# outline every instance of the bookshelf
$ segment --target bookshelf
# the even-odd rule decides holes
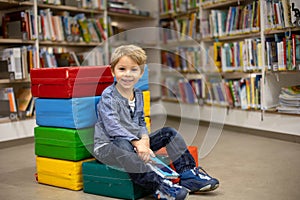
[[[281,42],[293,34],[300,35],[299,27],[285,25],[282,18],[279,24],[278,12],[283,11],[283,6],[276,1],[267,1],[231,0],[226,1],[212,0],[197,1],[199,23],[199,27],[201,35],[200,39],[195,34],[178,41],[175,37],[162,40],[162,46],[172,54],[178,54],[179,47],[200,47],[200,65],[193,65],[197,73],[203,76],[198,78],[205,84],[204,93],[197,101],[189,103],[182,99],[182,94],[179,82],[192,80],[186,75],[195,73],[176,68],[176,57],[162,55],[162,68],[168,68],[162,70],[162,102],[168,115],[236,126],[298,135],[299,125],[295,124],[299,118],[300,114],[287,114],[279,113],[276,108],[279,104],[279,95],[283,87],[300,84],[300,68],[297,62],[295,69],[287,69],[287,60],[280,62],[285,62],[285,66],[278,70],[278,60],[271,65],[267,59],[270,51],[267,47],[269,41],[275,41]],[[239,84],[239,90],[244,91],[238,95],[244,95],[243,105],[232,103],[233,99],[232,92],[226,93],[230,80]],[[173,20],[183,15],[171,9],[171,13],[161,12],[160,21]],[[172,34],[167,33],[166,35],[173,35],[177,30],[171,23],[160,26],[173,29]],[[270,17],[270,11],[276,18],[271,25],[265,20]],[[239,13],[239,20],[232,19],[228,13]],[[279,129],[276,124],[279,119],[285,125]],[[173,9],[174,5],[167,6],[161,0],[159,5]],[[265,6],[271,2],[274,9],[269,10]],[[249,47],[243,53],[239,54],[239,49]],[[169,87],[173,94],[167,93],[165,87]],[[232,24],[228,26],[229,20],[233,20]],[[281,10],[273,10],[279,6]],[[287,15],[281,12],[280,16]],[[273,44],[279,48],[279,44]],[[285,56],[289,55],[286,50]],[[278,1],[282,3],[289,1]],[[240,89],[242,82],[244,86]],[[214,112],[219,113],[213,116]],[[216,57],[216,52],[220,53]],[[171,96],[178,95],[175,98]],[[229,55],[233,57],[225,57]]]
[[[137,0],[131,0],[125,1],[126,5],[130,5],[130,12],[110,11],[108,6],[112,1],[111,0],[91,1],[84,0],[78,1],[51,1],[33,0],[24,1],[8,0],[0,0],[0,15],[1,19],[6,13],[27,11],[30,14],[32,22],[32,34],[25,39],[21,37],[13,39],[11,34],[7,39],[0,35],[0,53],[4,49],[25,46],[32,46],[35,51],[35,59],[33,67],[54,67],[54,66],[47,64],[47,66],[43,65],[42,59],[52,59],[55,57],[54,53],[65,53],[72,52],[80,58],[79,62],[83,65],[99,65],[108,64],[109,54],[103,52],[111,52],[112,49],[121,44],[135,43],[145,47],[149,54],[149,59],[153,58],[156,59],[157,55],[153,48],[158,43],[155,34],[145,39],[143,30],[131,31],[134,35],[121,36],[118,29],[126,30],[144,27],[155,27],[157,24],[157,0],[152,0],[145,2],[141,2]],[[57,33],[48,36],[41,21],[43,14],[46,14],[44,19],[49,16],[53,17],[65,15],[72,17],[84,15],[85,19],[90,20],[99,19],[104,31],[100,33],[99,40],[87,40],[80,35],[80,39],[73,36],[72,40],[68,40],[65,35],[58,36]],[[7,117],[3,117],[0,121],[0,129],[9,135],[4,134],[0,137],[0,141],[4,141],[32,136],[32,131],[35,125],[35,120],[29,117],[25,120],[21,119],[12,121]],[[25,79],[15,80],[11,80],[7,78],[0,79],[0,88],[8,87],[12,87],[17,90],[19,87],[30,86],[29,72]],[[58,27],[63,28],[59,24],[53,27],[53,30]],[[0,20],[0,25],[2,25],[2,20]],[[120,40],[120,36],[125,39]]]

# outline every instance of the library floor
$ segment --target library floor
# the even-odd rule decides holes
[[[241,130],[229,128],[224,128],[216,145],[210,153],[200,161],[201,165],[213,176],[217,177],[220,181],[220,187],[214,192],[204,194],[190,195],[190,199],[233,200],[300,200],[300,143],[291,142],[248,134]],[[10,147],[0,148],[0,200],[62,200],[66,199],[79,200],[94,200],[111,199],[109,198],[85,193],[82,191],[72,191],[36,183],[34,175],[35,167],[34,144],[32,139],[29,143],[14,145]],[[192,144],[196,144],[203,139],[204,133],[207,129],[206,125],[200,127],[199,132],[199,137],[194,139]],[[154,199],[150,196],[143,199]],[[170,122],[170,124],[176,124],[176,122]]]

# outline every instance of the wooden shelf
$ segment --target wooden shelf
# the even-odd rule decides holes
[[[201,39],[205,42],[213,42],[217,40],[218,41],[223,41],[238,40],[246,38],[255,38],[260,37],[260,33],[259,31],[255,31],[255,32],[242,33],[238,34],[234,34],[226,36],[216,37],[206,37]]]
[[[155,18],[150,16],[146,16],[133,14],[121,13],[108,11],[108,13],[107,11],[108,16],[115,17],[122,17],[121,21],[122,20],[154,20]]]
[[[40,41],[39,43],[42,47],[43,45],[46,46],[68,46],[77,47],[75,46],[80,47],[91,47],[100,45],[103,43],[92,42],[88,43],[84,42],[73,42],[59,41],[61,42],[55,41]]]
[[[53,10],[60,11],[67,11],[74,14],[74,13],[78,13],[93,14],[103,14],[104,12],[104,10],[90,9],[74,7],[74,6],[57,5],[45,4],[38,4],[38,8],[42,9],[46,9],[49,8]]]
[[[209,2],[206,3],[204,1],[201,6],[202,8],[203,9],[213,9],[222,7],[226,7],[232,5],[239,5],[239,3],[245,1],[243,0],[219,0],[221,1]]]
[[[242,78],[251,77],[249,76],[253,75],[261,74],[261,72],[222,72],[221,74],[224,79],[235,79]]]
[[[30,79],[15,80],[4,79],[0,79],[0,84],[18,84],[22,83],[20,84],[25,83],[30,83]]]
[[[275,34],[279,34],[289,32],[300,31],[300,27],[286,27],[288,28],[274,29],[269,29],[264,31],[264,34],[269,35]]]
[[[180,12],[164,13],[160,14],[160,19],[165,19],[180,18],[187,16],[188,16],[192,13],[198,12],[199,10],[199,8],[197,7],[195,8],[190,9],[186,12]]]
[[[0,38],[0,44],[33,44],[36,42],[32,40],[13,39],[14,38]]]
[[[0,10],[5,10],[15,8],[17,6],[32,6],[34,5],[33,2],[28,1],[18,2],[20,1],[8,0],[0,0]]]
[[[283,71],[267,71],[267,74],[274,74],[278,73],[283,74],[287,74],[288,75],[289,74],[300,73],[300,71],[298,70],[287,70]]]

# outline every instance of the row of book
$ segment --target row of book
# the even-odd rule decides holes
[[[241,41],[229,42],[215,42],[208,47],[203,63],[204,66],[216,66],[220,72],[245,71],[243,72],[256,71],[260,71],[263,65],[262,60],[262,46],[260,38],[253,39],[249,38]],[[276,36],[272,39],[271,37],[266,39],[265,48],[266,56],[265,61],[267,66],[269,70],[275,71],[298,70],[300,69],[300,35],[296,34],[291,34],[291,36]]]
[[[27,9],[25,10],[5,13],[2,17],[2,30],[3,38],[15,38],[25,40],[33,40],[37,39],[37,28],[35,25],[35,20],[34,16],[33,11],[32,9]]]
[[[2,76],[0,77],[3,79],[17,80],[28,79],[29,75],[30,69],[35,68],[37,67],[37,63],[38,61],[36,49],[33,46],[29,45],[30,46],[15,47],[7,48],[3,49],[0,53],[1,61],[2,62],[1,69]]]
[[[106,0],[70,0],[38,0],[38,3],[42,4],[46,4],[61,5],[72,6],[80,8],[91,9],[104,10],[106,7]]]
[[[222,86],[224,86],[224,91],[222,90],[223,93],[218,93],[219,97],[216,99],[222,102],[224,98],[226,103],[231,107],[237,107],[243,109],[249,110],[250,109],[260,109],[261,105],[261,81],[262,75],[258,74],[251,74],[251,76],[246,78],[236,79],[230,79],[226,80],[226,79],[222,81]],[[216,92],[215,92],[211,94],[216,94]]]
[[[289,37],[289,35],[282,37],[268,38],[266,41],[266,63],[268,67],[269,70],[277,71],[294,70],[300,70],[300,35],[298,34],[291,34]]]
[[[201,25],[203,37],[219,37],[228,35],[246,33],[251,32],[255,32],[259,31],[260,23],[260,12],[259,1],[253,1],[253,2],[245,5],[231,6],[227,9],[223,9],[215,10],[215,9],[208,11],[209,13],[203,15],[203,18],[201,19],[202,27]]]
[[[76,42],[80,41],[89,42],[101,42],[107,38],[106,27],[103,17],[93,18],[86,18],[84,13],[80,13],[72,17],[69,12],[65,11],[62,15],[53,15],[53,12],[49,9],[45,9],[39,10],[39,14],[37,18],[37,26],[36,26],[34,15],[31,9],[26,10],[7,13],[3,16],[2,21],[2,26],[3,38],[16,38],[26,40],[34,40],[38,38],[41,40],[58,41]]]
[[[205,90],[205,84],[203,80],[204,79],[187,79],[170,77],[167,77],[163,80],[162,85],[163,85],[162,90],[162,96],[168,99],[172,99],[180,101],[181,102],[194,104],[192,103],[200,103],[203,98],[204,100],[206,91]]]
[[[69,12],[66,12],[62,15],[54,15],[50,9],[45,9],[40,11],[38,27],[42,27],[38,30],[38,34],[41,40],[60,41],[76,42],[81,41],[88,42],[86,43],[93,42],[101,42],[107,38],[107,34],[106,32],[104,19],[103,17],[93,18],[88,18],[82,13],[76,14],[75,16],[71,16]]]
[[[104,65],[106,58],[106,54],[104,53],[102,48],[94,48],[93,50],[86,52],[79,52],[69,51],[65,48],[45,47],[40,47],[39,58],[36,51],[36,49],[32,46],[24,46],[20,47],[14,47],[3,49],[0,53],[1,62],[0,63],[0,79],[20,80],[29,79],[30,70],[37,67],[39,63],[40,68],[62,67],[67,66],[95,66]]]
[[[90,51],[86,52],[81,52],[67,51],[64,47],[63,49],[59,48],[47,47],[42,47],[44,48],[40,48],[40,59],[39,57],[40,64],[40,68],[51,68],[55,67],[74,66],[97,66],[104,65],[105,57],[106,56],[104,52],[103,52],[101,48],[96,48]]]
[[[261,75],[257,74],[250,74],[252,75],[246,78],[234,79],[225,79],[221,80],[218,78],[210,78],[206,81],[202,79],[187,79],[172,77],[166,77],[163,81],[162,96],[168,99],[174,99],[186,103],[198,103],[202,101],[208,104],[218,105],[241,108],[242,109],[260,109],[261,105],[261,96],[260,92],[261,86]]]
[[[108,0],[107,5],[107,7],[108,11],[120,13],[130,14],[144,16],[150,16],[150,12],[148,11],[138,9],[135,5],[125,0]]]
[[[30,117],[34,115],[34,105],[35,103],[31,93],[31,88],[29,87],[23,87],[16,89],[12,87],[3,87],[5,88],[0,88],[0,118],[9,118],[12,120],[23,119],[27,117]]]
[[[164,29],[161,29],[160,34],[161,41],[163,41],[163,43],[166,43],[174,41],[182,41],[193,38],[194,39],[200,39],[200,35],[199,24],[200,22],[197,16],[197,13],[194,12],[185,17],[176,19],[177,18],[171,19],[164,19],[160,21],[160,27]]]
[[[166,14],[175,13],[186,12],[191,9],[199,7],[200,1],[201,0],[159,0],[159,10],[160,14]]]
[[[282,113],[299,114],[300,114],[300,85],[292,85],[294,86],[290,86],[282,87],[281,90],[279,97],[279,104],[277,107],[278,112]]]
[[[179,47],[175,49],[177,50],[171,51],[173,52],[164,50],[161,51],[161,62],[164,68],[169,68],[177,70],[183,72],[196,72],[200,65],[201,48],[199,47]]]
[[[210,60],[214,60],[214,63],[219,70],[221,72],[244,71],[244,72],[261,70],[263,66],[261,56],[262,47],[260,39],[245,39],[241,41],[231,42],[216,42],[208,48],[208,56],[211,56]],[[209,59],[204,59],[207,60]]]
[[[265,28],[268,29],[292,27],[293,26],[297,26],[297,22],[296,21],[297,15],[299,15],[300,4],[298,0],[263,0],[262,2],[264,7],[266,11],[266,15],[264,17]]]

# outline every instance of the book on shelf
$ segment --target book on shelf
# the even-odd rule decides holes
[[[279,106],[276,107],[278,111],[279,112],[283,113],[300,114],[300,85],[294,85],[290,86],[282,87],[279,96]]]
[[[244,5],[233,6],[229,6],[228,9],[211,9],[208,14],[209,18],[205,16],[200,20],[205,22],[204,25],[204,35],[206,36],[210,35],[212,37],[220,37],[230,35],[240,34],[259,31],[260,23],[260,7],[258,1],[253,1]],[[209,33],[206,33],[208,29]],[[208,26],[207,24],[208,21]]]
[[[293,25],[294,26],[295,26],[299,27],[300,23],[300,4],[299,0],[290,0],[291,16],[291,22]]]
[[[182,12],[186,12],[191,9],[196,8],[199,6],[199,1],[195,0],[185,0],[175,1],[163,0],[159,0],[159,10],[161,14],[178,13]]]
[[[22,64],[22,59],[21,48],[17,47],[13,47],[11,48],[7,48],[3,50],[2,56],[2,60],[7,60],[8,66],[8,71],[13,74],[13,75],[12,79],[16,80],[23,79]]]
[[[292,70],[300,70],[300,34],[292,34]]]
[[[26,40],[33,40],[37,38],[37,28],[35,25],[34,17],[33,12],[31,9],[27,9],[22,11],[17,11],[5,13],[2,17],[2,26],[3,38],[14,38]]]
[[[101,10],[105,8],[106,2],[105,0],[79,0],[81,1],[75,0],[51,0],[46,1],[43,1],[44,4],[64,5],[69,6],[81,8],[90,9]]]
[[[269,70],[277,71],[294,70],[299,70],[300,68],[300,35],[292,33],[291,36],[282,36],[280,37],[278,36],[274,38],[267,38],[266,41],[266,63],[268,67]]]
[[[8,70],[8,61],[6,60],[0,60],[0,79],[9,79],[10,77],[10,72]]]
[[[10,114],[10,104],[7,93],[5,91],[2,87],[0,90],[0,118],[7,118]]]
[[[27,109],[30,104],[32,98],[31,89],[30,87],[21,87],[23,88],[19,88],[16,92],[16,98],[18,107],[18,111],[21,112],[26,112]]]
[[[170,179],[175,179],[179,177],[179,174],[166,164],[158,158],[156,157],[152,157],[151,155],[151,161],[147,163],[148,167],[149,165],[151,169],[163,178]]]
[[[57,67],[72,66],[81,66],[81,65],[77,57],[77,56],[74,51],[69,51],[71,52],[58,53],[54,53],[55,58],[57,63]]]
[[[4,87],[6,88],[1,88],[0,91],[0,100],[3,101],[7,101],[9,106],[9,112],[12,113],[17,113],[18,111],[17,103],[14,91],[14,88],[12,87]],[[7,110],[6,107],[5,110]]]
[[[262,1],[263,5],[266,10],[264,14],[264,18],[265,26],[266,29],[283,28],[294,27],[299,26],[295,23],[299,22],[300,8],[300,4],[298,0],[266,0]],[[297,18],[298,15],[298,20]]]

